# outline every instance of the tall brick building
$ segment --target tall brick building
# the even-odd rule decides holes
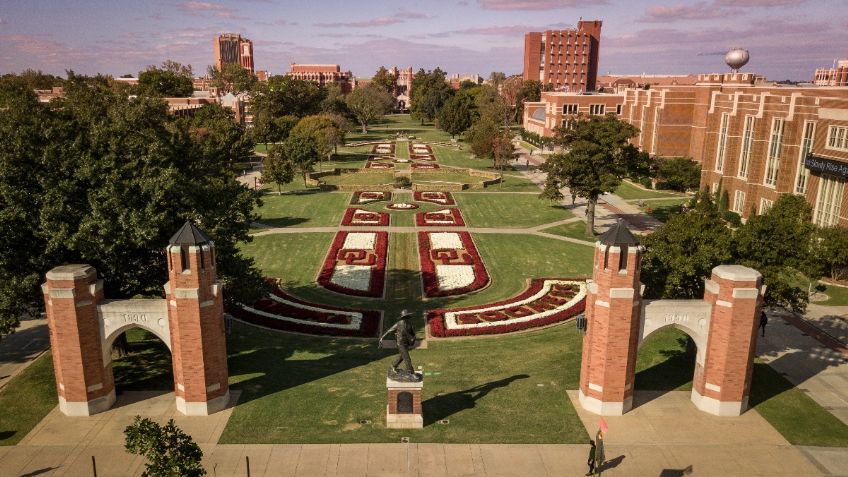
[[[574,118],[572,112],[584,112],[582,105],[599,104],[603,101],[615,104],[620,118],[639,128],[641,133],[632,141],[643,150],[660,157],[687,156],[702,164],[701,186],[717,190],[721,181],[721,189],[727,192],[729,208],[746,219],[752,211],[762,213],[772,206],[780,194],[790,193],[804,196],[813,207],[815,224],[848,226],[848,196],[844,192],[848,171],[848,87],[784,87],[765,82],[761,76],[749,73],[700,74],[696,85],[658,86],[648,89],[626,89],[621,94],[599,95],[564,95],[560,93],[543,93],[541,102],[525,103],[524,128],[546,135],[554,134],[552,129]]]
[[[600,39],[602,23],[600,20],[586,21],[580,20],[575,29],[557,30],[548,30],[544,32],[530,32],[525,34],[524,65],[523,80],[539,80],[545,85],[551,84],[557,91],[579,92],[594,91],[596,86]]]
[[[254,73],[253,47],[252,41],[235,33],[224,33],[215,38],[213,44],[216,68],[221,71],[226,64],[238,64]]]
[[[814,75],[814,84],[820,86],[848,86],[848,59],[843,59],[836,62],[832,68],[817,68]]]
[[[340,66],[336,64],[300,64],[292,63],[290,71],[288,75],[298,79],[312,82],[322,86],[333,83],[340,86],[342,93],[347,94],[352,90],[352,82],[353,76],[350,71],[342,72]]]

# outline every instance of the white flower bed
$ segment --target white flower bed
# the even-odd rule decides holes
[[[330,282],[342,287],[354,290],[365,291],[369,290],[372,270],[372,267],[365,265],[350,265],[344,264],[335,266],[335,268]]]
[[[451,290],[466,287],[472,284],[475,279],[474,269],[473,265],[436,265],[435,269],[438,286],[442,290]]]
[[[445,323],[448,329],[458,329],[481,328],[493,326],[502,326],[514,323],[526,322],[535,320],[564,311],[574,306],[582,300],[586,295],[586,282],[559,280],[545,280],[543,285],[539,292],[522,300],[495,306],[456,312],[448,312],[444,314]],[[579,286],[579,291],[571,300],[564,304],[553,309],[518,318],[514,318],[507,320],[488,322],[484,322],[469,324],[462,324],[458,322],[457,316],[464,314],[474,314],[492,311],[498,311],[523,305],[534,302],[538,300],[550,292],[551,289],[554,284],[567,285],[575,285]]]
[[[458,233],[442,232],[438,232],[436,233],[430,233],[429,236],[431,244],[431,249],[452,249],[456,250],[465,248]]]
[[[408,203],[400,202],[396,203],[391,204],[392,208],[399,209],[414,209],[418,207],[417,205]]]
[[[426,147],[426,145],[422,143],[413,143],[413,148],[422,148]]]
[[[338,310],[334,310],[292,302],[276,295],[270,293],[269,298],[280,303],[301,309],[323,313],[338,315],[343,315],[349,317],[351,323],[345,324],[327,323],[301,319],[270,313],[246,306],[243,306],[244,309],[255,314],[273,319],[305,325],[328,328],[334,328],[346,330],[359,330],[363,317],[362,313],[349,311]]]
[[[350,249],[371,250],[375,249],[376,237],[376,233],[370,232],[352,232],[347,235],[341,249]]]

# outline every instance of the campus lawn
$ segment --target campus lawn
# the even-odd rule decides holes
[[[465,219],[467,225],[471,227],[489,227],[522,228],[535,226],[566,219],[572,218],[573,214],[565,208],[559,205],[552,205],[550,201],[540,199],[536,195],[526,194],[476,194],[456,193],[454,195]]]
[[[47,352],[37,359],[28,367],[8,383],[0,392],[0,446],[14,445],[21,441],[32,428],[48,413],[58,404],[51,354]]]
[[[483,170],[494,170],[492,167],[492,161],[488,159],[482,159],[474,157],[468,149],[468,145],[462,144],[462,150],[443,146],[431,146],[438,162],[444,166],[449,166],[463,168],[469,168]]]
[[[320,179],[321,181],[331,185],[339,185],[343,184],[352,185],[352,184],[365,186],[369,185],[373,185],[394,183],[394,175],[390,172],[382,172],[366,173],[355,173],[325,176]]]
[[[844,306],[848,305],[848,287],[845,287],[827,284],[819,282],[819,285],[825,286],[824,287],[823,293],[829,297],[827,300],[819,302],[813,302],[818,305],[837,306]]]
[[[414,202],[420,208],[407,210],[394,210],[385,208],[390,202],[381,201],[372,203],[357,205],[349,205],[348,207],[363,209],[375,212],[380,212],[387,213],[391,216],[390,221],[390,226],[405,227],[415,227],[415,213],[426,212],[445,209],[446,207],[438,204],[423,202]],[[411,191],[407,192],[399,192],[395,191],[392,196],[391,203],[413,203],[413,194]]]
[[[472,176],[465,172],[443,172],[439,173],[433,172],[412,172],[412,178],[413,182],[444,182],[465,183],[470,184],[483,182],[485,179],[481,177]]]
[[[688,198],[680,198],[676,199],[666,199],[646,201],[642,210],[662,222],[666,222],[674,215],[681,213],[681,205],[688,203],[691,200]]]
[[[586,223],[582,221],[583,220],[543,229],[542,232],[586,241],[595,242],[600,234],[586,235]]]
[[[466,192],[530,192],[538,194],[541,192],[539,186],[523,176],[516,174],[507,172],[502,176],[504,180],[500,183],[492,185],[484,189],[470,190]]]
[[[682,194],[670,192],[663,192],[652,190],[646,190],[638,187],[624,180],[614,193],[623,199],[630,200],[681,197],[686,197]]]
[[[350,194],[322,192],[314,192],[310,193],[277,195],[273,194],[267,194],[262,197],[263,205],[256,210],[260,217],[259,222],[275,227],[311,227],[334,226],[339,225],[347,203],[350,199]]]

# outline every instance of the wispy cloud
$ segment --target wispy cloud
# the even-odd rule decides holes
[[[561,23],[542,25],[527,25],[523,24],[515,25],[496,25],[484,26],[430,33],[426,35],[420,35],[419,38],[439,38],[448,36],[465,35],[499,36],[506,37],[516,37],[523,38],[523,34],[532,31],[542,31],[550,29],[555,29],[574,28],[574,24]]]
[[[685,20],[697,20],[722,17],[728,13],[728,9],[724,8],[704,2],[699,2],[692,4],[686,4],[682,2],[669,6],[657,5],[648,7],[643,16],[636,21],[645,22],[665,22]]]
[[[799,5],[808,1],[806,0],[715,0],[716,5],[740,7],[768,7],[791,6]]]
[[[313,26],[324,28],[337,28],[342,27],[361,28],[387,26],[406,22],[407,20],[431,18],[431,16],[427,14],[419,12],[400,11],[390,16],[383,16],[365,20],[346,22],[337,22],[315,23]]]
[[[230,8],[224,5],[216,3],[200,1],[189,1],[179,4],[178,8],[184,13],[189,15],[213,17],[227,19],[234,19],[238,18]]]
[[[478,4],[484,9],[493,10],[509,11],[516,10],[531,10],[535,11],[579,7],[585,7],[587,3],[585,0],[478,0]],[[598,4],[608,4],[608,0],[597,0],[591,3]]]

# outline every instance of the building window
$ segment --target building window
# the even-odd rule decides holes
[[[601,104],[594,104],[590,105],[590,114],[593,115],[603,115],[605,112],[605,105]]]
[[[848,151],[848,126],[830,126],[828,134],[827,148],[845,151]]]
[[[660,108],[655,108],[654,113],[652,131],[651,154],[656,154],[657,141],[658,131],[658,126],[660,114]]]
[[[765,185],[775,187],[777,178],[779,163],[779,158],[782,148],[782,144],[784,128],[784,120],[781,118],[774,118],[772,124],[764,182]]]
[[[724,112],[722,116],[718,140],[716,156],[715,171],[719,172],[723,171],[725,151],[726,147],[728,130],[729,113]]]
[[[760,204],[760,215],[765,214],[771,209],[773,205],[773,201],[768,199],[762,198]]]
[[[795,191],[796,194],[805,194],[807,189],[807,184],[809,175],[809,171],[805,166],[805,158],[812,148],[815,130],[815,122],[811,121],[806,121],[804,124],[804,128],[799,155],[798,168],[796,176]]]
[[[563,107],[563,114],[577,114],[578,112],[578,105],[576,104],[565,104]]]
[[[719,183],[717,182],[711,184],[711,193],[713,194],[717,194],[718,192],[719,187]]]
[[[819,183],[818,196],[813,220],[817,225],[824,226],[833,226],[838,224],[841,210],[841,205],[843,197],[844,181],[832,176],[823,175]]]
[[[742,214],[745,205],[746,193],[742,191],[737,190],[734,195],[734,199],[732,211],[737,213]]]
[[[616,115],[621,115],[622,111],[623,104],[619,104],[617,105],[616,106]]]
[[[740,162],[738,174],[739,178],[747,178],[749,161],[750,159],[754,125],[754,116],[746,116],[743,134],[742,146],[740,156]]]

